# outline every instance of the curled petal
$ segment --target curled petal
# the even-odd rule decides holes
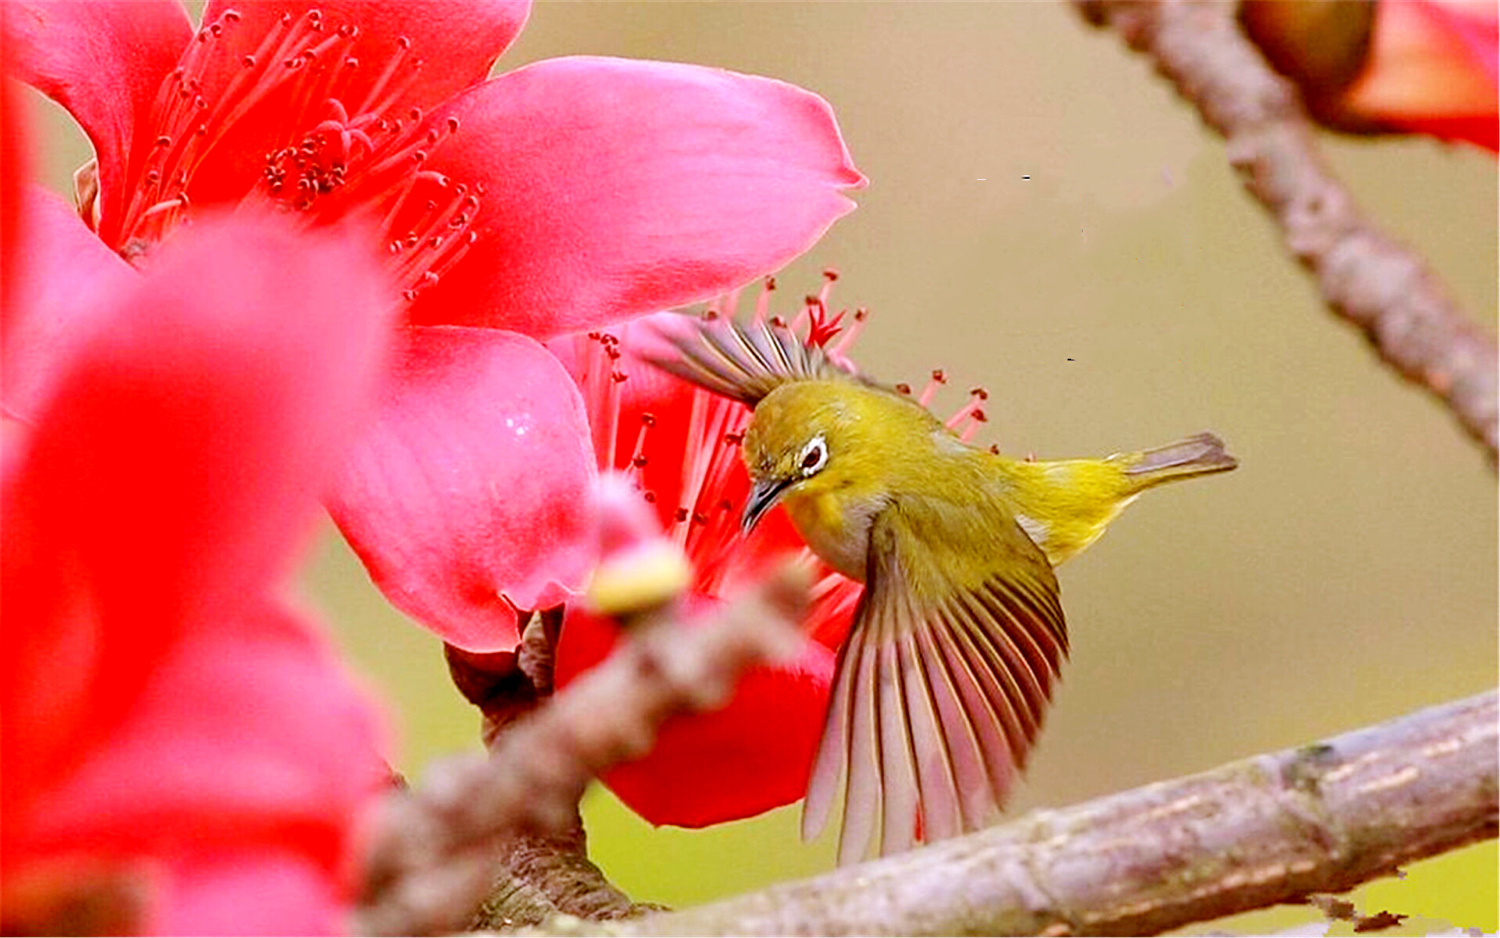
[[[746,673],[728,704],[716,712],[675,716],[662,727],[656,744],[646,757],[616,767],[602,777],[607,786],[630,807],[653,824],[699,827],[752,816],[803,798],[817,742],[821,734],[833,672],[834,652],[810,640],[796,659],[783,665],[758,667]],[[618,630],[610,623],[570,608],[559,641],[555,677],[561,688],[607,656],[618,639]]]
[[[592,499],[595,470],[581,398],[557,360],[534,340],[497,330],[434,327],[411,329],[380,398],[378,416],[350,456],[325,501],[333,518],[390,601],[455,646],[474,652],[512,650],[519,641],[516,611],[556,605],[581,586],[595,553]]]
[[[464,93],[436,114],[435,119],[458,118],[462,129],[433,153],[428,168],[485,188],[476,224],[480,236],[467,255],[412,307],[414,321],[495,326],[546,337],[706,298],[782,265],[803,251],[853,205],[840,191],[864,183],[845,149],[831,110],[823,99],[786,83],[697,66],[586,57],[547,60],[496,78]]]
[[[93,0],[84,3],[61,0],[6,0],[6,37],[18,76],[61,104],[76,119],[93,144],[98,159],[103,216],[117,219],[124,209],[124,182],[131,153],[145,155],[150,145],[152,105],[163,81],[177,64],[194,31],[179,0]]]

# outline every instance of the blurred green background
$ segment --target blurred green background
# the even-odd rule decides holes
[[[1228,168],[1221,143],[1117,37],[1087,29],[1066,5],[1020,3],[541,3],[500,69],[563,54],[602,54],[701,63],[781,78],[822,94],[834,107],[857,165],[872,179],[855,212],[780,277],[786,302],[816,288],[824,265],[843,271],[834,300],[874,311],[856,357],[875,376],[918,383],[937,365],[956,379],[940,409],[959,405],[963,386],[990,388],[988,440],[1045,457],[1096,455],[1161,443],[1204,428],[1223,434],[1243,465],[1236,473],[1148,495],[1095,548],[1061,572],[1074,655],[1013,813],[1064,804],[1321,737],[1496,685],[1496,482],[1482,455],[1439,406],[1380,367],[1359,337],[1333,319]],[[1496,324],[1496,160],[1484,152],[1421,140],[1354,141],[1325,137],[1327,157],[1375,221],[1422,252],[1472,313],[1493,332]],[[685,905],[832,867],[832,840],[799,844],[795,807],[707,831],[652,829],[598,789],[584,805],[594,857],[633,898]],[[390,610],[337,537],[325,531],[306,585],[389,710],[401,741],[400,768],[418,778],[431,757],[477,744],[477,717],[449,686],[437,641]],[[1386,910],[1496,932],[1496,848],[1493,841],[1413,868],[1354,895],[1363,911]],[[64,192],[88,150],[65,117],[51,108],[48,182]],[[1220,922],[1215,927],[1253,932],[1317,918],[1307,909],[1282,909]]]

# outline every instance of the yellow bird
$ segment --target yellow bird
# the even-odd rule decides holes
[[[865,584],[849,637],[839,651],[831,700],[804,807],[803,837],[815,837],[828,820],[841,779],[846,779],[839,862],[864,857],[879,825],[878,852],[886,854],[980,828],[993,821],[1038,732],[1068,641],[1053,567],[1089,546],[1128,503],[1153,485],[1236,467],[1220,440],[1207,432],[1155,449],[1097,459],[1033,462],[1012,460],[969,445],[912,398],[846,370],[780,324],[709,318],[686,330],[664,329],[670,351],[652,353],[650,361],[670,372],[754,408],[741,451],[753,485],[741,522],[747,531],[773,506],[781,503],[811,549],[838,571]]]

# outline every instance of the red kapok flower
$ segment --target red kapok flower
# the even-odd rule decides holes
[[[582,407],[573,383],[535,340],[705,298],[773,269],[801,252],[852,205],[839,190],[861,185],[825,101],[781,82],[694,66],[585,57],[545,61],[484,81],[490,65],[517,35],[530,9],[526,0],[372,0],[209,2],[196,32],[175,0],[105,0],[88,4],[18,0],[7,5],[21,75],[69,108],[95,144],[97,171],[81,175],[80,209],[104,243],[127,258],[139,257],[191,212],[215,203],[271,202],[319,225],[356,213],[372,217],[405,300],[403,342],[381,396],[379,417],[326,498],[330,511],[386,595],[448,641],[471,652],[509,649],[517,643],[516,609],[552,604],[581,584],[591,561],[589,494],[595,469],[585,445]]]
[[[1500,149],[1500,125],[1497,121],[1497,44],[1500,40],[1500,11],[1492,0],[1370,0],[1364,3],[1321,4],[1292,0],[1252,0],[1241,5],[1241,22],[1275,67],[1298,83],[1315,117],[1334,128],[1358,132],[1391,131],[1423,133],[1444,139],[1469,141],[1493,151]]]
[[[807,624],[811,639],[793,662],[750,670],[725,708],[711,713],[675,717],[664,726],[649,755],[605,773],[603,780],[619,798],[652,823],[696,827],[748,817],[803,797],[827,706],[836,649],[849,629],[861,586],[825,567],[812,556],[780,509],[767,516],[747,538],[740,535],[740,513],[751,486],[738,449],[751,410],[643,364],[631,352],[634,341],[648,341],[649,330],[626,327],[559,339],[552,343],[579,382],[588,408],[601,468],[621,470],[633,477],[669,537],[684,548],[696,572],[690,601],[699,606],[717,601],[776,562],[800,556],[817,565],[818,580]],[[561,687],[608,656],[620,636],[616,625],[571,603],[562,628],[554,676]],[[838,321],[826,315],[827,285],[820,297],[811,298],[793,327],[840,357],[853,339],[855,328],[837,337]],[[760,295],[756,316],[766,316],[770,289]],[[862,310],[854,316],[856,329],[865,316]],[[721,311],[733,314],[732,302]]]
[[[87,291],[99,305],[52,362],[53,377],[26,420],[5,419],[0,585],[6,600],[0,638],[0,772],[0,877],[6,933],[95,930],[199,934],[337,932],[350,899],[345,873],[359,814],[382,780],[375,716],[316,632],[277,596],[295,546],[307,532],[321,484],[361,413],[390,331],[367,254],[328,237],[296,235],[282,220],[242,215],[226,222],[210,219],[154,257],[146,273],[112,271],[113,294]],[[21,204],[19,266],[50,264],[64,219],[44,217],[57,203],[32,197]],[[33,284],[21,283],[2,340],[19,331],[41,336],[56,311]]]

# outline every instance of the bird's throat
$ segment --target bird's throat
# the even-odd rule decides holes
[[[806,493],[793,491],[781,499],[793,524],[810,549],[841,574],[859,582],[865,581],[871,522],[880,505],[865,500],[849,498],[833,492]]]

